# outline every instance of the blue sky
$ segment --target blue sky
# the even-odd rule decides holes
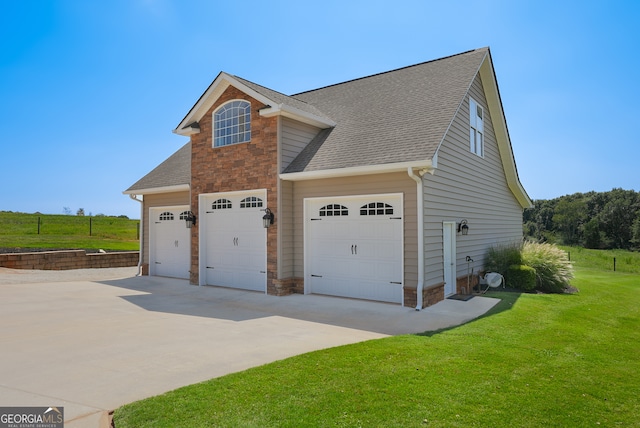
[[[172,131],[220,71],[230,72],[288,95],[485,46],[491,49],[521,183],[533,199],[549,199],[576,192],[605,191],[618,187],[639,191],[640,140],[634,123],[640,119],[639,46],[640,3],[633,1],[396,1],[358,0],[237,2],[176,0],[27,0],[0,2],[0,210],[61,214],[64,207],[88,213],[139,217],[139,205],[121,193],[188,141]]]

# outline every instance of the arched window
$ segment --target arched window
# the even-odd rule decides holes
[[[213,115],[214,131],[214,147],[220,147],[250,141],[251,137],[250,121],[251,123],[250,103],[242,100],[235,100],[225,104],[215,111]]]
[[[252,197],[248,197],[243,199],[240,203],[240,208],[245,208],[262,207],[263,205],[263,200],[260,198],[253,196]]]
[[[393,215],[394,211],[393,206],[385,203],[379,202],[372,202],[362,206],[360,209],[360,215],[367,215],[371,216],[374,215]]]
[[[174,214],[170,212],[162,212],[159,217],[160,222],[161,221],[174,220]]]
[[[319,216],[323,217],[338,216],[348,216],[348,208],[339,204],[330,204],[323,207],[319,209]]]
[[[185,211],[181,213],[180,214],[179,219],[182,220],[186,220],[186,219],[189,215],[189,211]]]
[[[230,209],[232,208],[232,204],[230,200],[224,199],[219,199],[212,203],[212,209]]]

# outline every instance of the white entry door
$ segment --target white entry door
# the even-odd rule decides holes
[[[368,196],[306,199],[306,231],[305,239],[306,261],[305,284],[308,284],[305,292],[400,303],[402,302],[403,267],[402,234],[403,227],[402,200],[401,195],[366,195]]]
[[[456,222],[443,222],[443,259],[444,281],[445,282],[444,291],[445,297],[456,293],[456,278],[457,274],[456,257]]]
[[[188,206],[171,206],[173,207],[151,208],[149,213],[150,227],[150,275],[188,279],[190,268],[190,235],[184,219],[185,213],[189,210]]]
[[[201,257],[201,263],[205,262],[205,284],[231,287],[259,291],[266,291],[266,230],[263,226],[262,218],[266,207],[266,191],[261,191],[206,195],[201,201],[201,207],[204,211],[205,225],[202,232],[205,245],[204,253]]]

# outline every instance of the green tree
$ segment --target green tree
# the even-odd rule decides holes
[[[560,199],[555,208],[553,219],[554,224],[556,225],[563,238],[564,243],[568,245],[573,245],[578,243],[580,239],[579,231],[586,218],[586,205],[584,199],[573,199],[566,197]]]
[[[637,192],[632,191],[628,191],[621,189],[613,189],[609,194],[609,199],[597,217],[600,225],[600,229],[604,232],[606,239],[610,242],[609,246],[613,248],[627,249],[631,247],[632,231],[632,226],[638,215],[639,201]]]

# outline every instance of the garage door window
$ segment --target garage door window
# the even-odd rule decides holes
[[[170,212],[162,212],[159,216],[159,220],[162,221],[167,221],[174,220],[174,214]]]
[[[218,199],[212,203],[212,209],[231,209],[232,207],[232,203],[230,200],[224,199]]]
[[[385,203],[379,202],[372,202],[362,206],[360,209],[360,215],[366,216],[366,215],[370,216],[381,215],[394,215],[394,210],[393,206]]]
[[[243,199],[240,203],[240,208],[249,208],[262,207],[263,205],[263,201],[261,198],[255,197],[248,197]]]
[[[338,204],[329,204],[319,209],[319,216],[323,217],[340,216],[348,216],[348,208],[342,205]]]

